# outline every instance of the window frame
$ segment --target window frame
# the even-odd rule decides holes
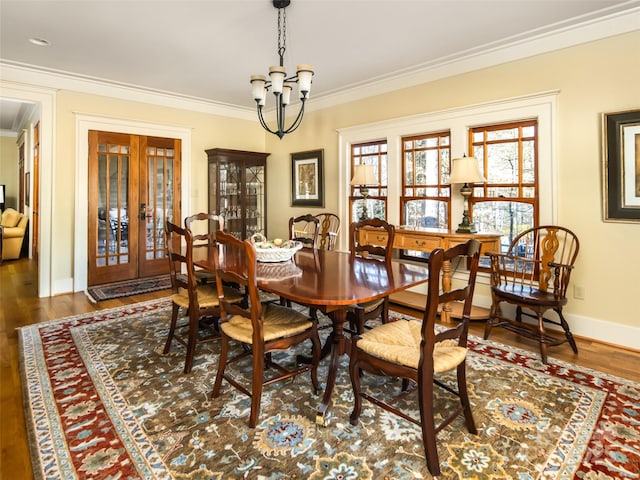
[[[350,164],[350,171],[353,172],[356,165],[362,164],[362,157],[377,157],[377,166],[376,170],[378,185],[369,188],[369,193],[367,199],[384,202],[385,214],[383,220],[387,220],[389,213],[388,202],[388,173],[389,169],[388,150],[388,145],[385,139],[359,143],[355,143],[351,145]],[[354,217],[354,206],[363,199],[358,185],[354,186],[350,185],[349,206],[349,216],[350,222]],[[374,146],[382,146],[383,144],[386,148],[384,152],[380,149],[375,153],[370,153],[354,155],[353,152],[356,148],[364,148]],[[387,182],[383,182],[382,170],[381,166],[383,161],[387,164],[383,166],[387,173]],[[373,218],[373,212],[369,212],[369,218]],[[382,191],[385,191],[387,194],[383,196]],[[356,162],[356,157],[360,160]],[[355,194],[358,190],[358,195]]]
[[[448,129],[443,131],[426,133],[418,135],[405,136],[401,137],[402,153],[401,157],[402,161],[400,202],[400,221],[402,225],[407,225],[407,220],[405,217],[405,207],[408,202],[419,200],[428,200],[445,203],[447,208],[447,229],[451,229],[451,186],[448,182],[451,169],[451,133]],[[406,156],[409,151],[412,155],[413,173],[412,177],[415,179],[416,175],[416,165],[415,153],[424,151],[437,151],[439,177],[437,183],[429,183],[419,184],[415,182],[411,185],[406,185],[407,175],[407,160]],[[437,146],[415,147],[415,141],[432,139],[438,138]],[[415,189],[438,189],[439,195],[416,195]],[[446,151],[448,156],[448,165],[442,165],[442,151]],[[414,147],[410,149],[406,148],[406,142],[412,142]],[[449,142],[445,145],[441,144],[441,139],[446,137]],[[413,190],[414,195],[406,195],[409,189]],[[449,195],[442,195],[446,189]],[[444,168],[445,172],[441,172]]]
[[[540,195],[539,170],[538,165],[539,161],[538,154],[538,120],[534,118],[514,122],[495,124],[488,124],[470,128],[468,133],[469,155],[479,159],[481,170],[488,182],[480,184],[474,184],[469,201],[469,214],[473,222],[473,210],[476,205],[488,202],[510,202],[531,205],[533,209],[532,222],[527,228],[540,226],[540,209],[539,205]],[[512,183],[491,183],[488,166],[489,160],[487,153],[487,146],[508,143],[517,143],[518,157],[517,181]],[[534,177],[533,182],[524,182],[523,177],[523,143],[529,140],[534,140],[533,156],[534,160]],[[502,130],[515,129],[519,129],[517,138],[506,140],[486,140],[486,132],[494,132]],[[488,195],[491,188],[514,188],[518,190],[518,195],[510,197]],[[533,126],[535,133],[531,136],[523,136],[522,129]],[[483,141],[474,141],[474,133],[484,132]],[[533,196],[527,197],[522,192],[528,188],[532,188],[534,192]],[[477,147],[482,147],[483,155],[477,155]],[[523,229],[517,229],[513,235],[515,237]],[[511,242],[513,238],[509,238],[507,244]],[[478,195],[479,191],[483,194]]]

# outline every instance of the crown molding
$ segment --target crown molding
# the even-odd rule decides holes
[[[200,98],[186,96],[164,91],[84,76],[70,74],[65,72],[12,62],[5,60],[0,60],[0,77],[4,80],[19,83],[51,88],[58,90],[67,90],[162,106],[246,120],[255,120],[255,113],[253,109],[208,100]]]

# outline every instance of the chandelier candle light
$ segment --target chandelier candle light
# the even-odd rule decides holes
[[[296,76],[287,77],[284,65],[284,56],[286,49],[286,15],[285,8],[290,5],[290,0],[273,0],[273,6],[278,9],[278,44],[279,66],[270,66],[269,71],[269,80],[263,75],[252,75],[251,80],[253,97],[256,102],[258,115],[261,124],[264,129],[282,139],[284,135],[293,132],[300,125],[304,113],[305,103],[308,98],[314,73],[312,65],[305,64],[297,66]],[[296,118],[288,128],[284,126],[286,109],[290,102],[291,91],[294,83],[297,83],[301,104],[300,110]],[[276,104],[277,130],[272,130],[266,123],[263,116],[263,109],[266,99],[266,95],[269,88],[274,93]]]
[[[373,165],[368,165],[363,164],[354,166],[354,174],[350,185],[359,187],[360,192],[363,198],[363,208],[361,213],[360,220],[364,220],[368,218],[367,203],[367,199],[369,192],[368,186],[377,186],[378,184]]]
[[[479,170],[478,161],[475,157],[467,157],[466,155],[461,158],[454,159],[450,179],[450,184],[464,184],[459,191],[464,198],[464,207],[463,218],[456,231],[458,233],[476,233],[477,230],[474,224],[470,222],[469,211],[469,198],[472,193],[472,189],[468,183],[484,183],[486,180]]]

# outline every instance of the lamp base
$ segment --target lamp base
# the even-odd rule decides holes
[[[477,233],[477,229],[475,225],[472,223],[466,223],[466,225],[463,221],[463,223],[459,224],[458,228],[455,233]]]

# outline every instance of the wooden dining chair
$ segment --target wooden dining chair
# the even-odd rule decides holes
[[[205,252],[212,247],[215,240],[216,231],[224,230],[224,216],[207,213],[198,213],[187,217],[184,219],[185,227],[192,234],[194,252],[203,249]],[[210,272],[203,269],[196,268],[196,276],[200,284],[213,283],[215,280],[215,272]]]
[[[484,338],[488,339],[493,327],[501,327],[538,341],[542,362],[547,364],[547,347],[568,342],[574,353],[578,353],[577,345],[562,312],[563,307],[567,302],[567,294],[570,278],[579,249],[579,240],[573,232],[564,227],[547,225],[528,229],[514,238],[506,253],[488,252],[491,262],[491,281],[492,303],[490,317],[485,326]],[[502,311],[502,303],[516,305],[515,318],[507,318]],[[546,327],[548,323],[562,327],[563,336],[548,331]],[[523,316],[535,318],[536,324],[526,323],[521,320]],[[558,320],[545,316],[551,310],[557,314]]]
[[[214,285],[202,285],[198,283],[193,260],[193,239],[191,233],[186,229],[167,221],[165,227],[165,242],[170,268],[170,273],[172,289],[172,315],[168,334],[163,353],[169,353],[173,339],[186,347],[186,353],[184,373],[191,373],[197,343],[208,342],[220,337],[217,327],[217,322],[220,314],[219,307],[218,292]],[[244,299],[243,293],[228,287],[224,287],[228,301],[241,303]],[[187,322],[178,326],[181,310],[187,318]],[[185,329],[187,334],[181,334]]]
[[[289,218],[289,239],[301,242],[306,247],[315,248],[318,237],[319,227],[319,220],[311,214],[307,214]]]
[[[351,223],[349,231],[349,242],[350,254],[352,258],[357,256],[371,258],[377,258],[387,263],[391,262],[393,244],[395,233],[395,227],[384,220],[373,218]],[[350,306],[347,311],[347,318],[353,331],[363,333],[367,321],[380,318],[383,324],[388,322],[389,296],[367,302]],[[365,228],[369,230],[365,236],[362,231]],[[378,239],[374,243],[371,239]]]
[[[340,218],[335,214],[326,212],[324,213],[316,214],[315,216],[319,221],[319,228],[318,239],[316,244],[316,248],[324,250],[334,250],[336,246],[338,237],[340,230]]]
[[[354,395],[354,406],[350,418],[352,424],[357,425],[362,408],[362,398],[413,423],[421,426],[424,450],[428,469],[433,476],[441,475],[436,440],[436,434],[463,412],[469,433],[477,433],[467,392],[466,373],[467,339],[471,306],[478,266],[480,243],[474,239],[446,250],[438,248],[431,252],[428,265],[429,273],[427,301],[422,322],[402,319],[378,326],[360,335],[352,337],[349,371]],[[465,285],[440,294],[440,280],[444,262],[461,256],[470,258]],[[403,379],[403,386],[393,395],[390,388],[384,388],[384,398],[376,397],[361,389],[361,383],[367,380],[365,373]],[[435,330],[435,324],[439,306],[451,301],[464,301],[462,320],[454,327],[444,330]],[[436,410],[434,391],[435,384],[459,398],[458,406],[447,415],[439,404]],[[416,390],[420,416],[416,418],[400,408],[397,401]],[[457,389],[441,381],[436,375],[456,369]],[[436,414],[445,417],[439,425],[434,424]],[[411,388],[406,389],[407,381],[411,382]]]
[[[214,255],[221,315],[220,328],[222,340],[218,368],[212,394],[214,398],[219,396],[223,379],[240,391],[251,397],[251,411],[248,424],[253,429],[256,425],[259,417],[262,393],[264,386],[310,371],[313,388],[316,394],[321,390],[317,375],[317,369],[320,358],[320,343],[316,322],[303,314],[293,309],[272,303],[262,303],[258,292],[256,274],[257,266],[255,246],[249,240],[241,241],[232,235],[222,232],[217,237],[217,249],[222,250],[221,254]],[[310,364],[288,368],[274,362],[270,352],[286,350],[309,339],[312,344],[312,360]],[[251,355],[252,363],[252,381],[250,387],[236,379],[227,368],[230,364]],[[238,284],[245,288],[249,297],[249,307],[245,307],[229,299],[222,286],[224,281]],[[229,357],[230,341],[237,342],[244,346],[235,356]],[[265,366],[270,368],[273,374],[265,379]]]

